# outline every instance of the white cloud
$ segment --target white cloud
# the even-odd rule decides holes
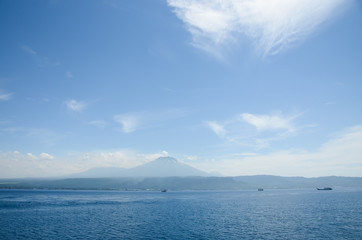
[[[302,176],[306,177],[329,176],[333,175],[340,176],[357,176],[362,177],[362,125],[352,127],[333,137],[322,145],[315,151],[310,151],[299,149],[293,149],[279,150],[264,154],[260,153],[256,155],[252,154],[248,156],[238,155],[220,157],[216,159],[208,160],[204,162],[195,163],[194,165],[205,170],[210,171],[217,169],[222,173],[226,175],[246,175],[267,174],[285,176]]]
[[[66,73],[66,77],[69,78],[73,78],[73,76],[71,72],[67,71]]]
[[[286,176],[301,176],[310,177],[334,175],[341,176],[357,176],[362,177],[362,125],[358,125],[347,129],[333,136],[316,150],[310,151],[303,149],[281,149],[266,153],[261,153],[247,152],[231,154],[227,156],[218,156],[208,159],[192,156],[185,156],[193,166],[209,172],[216,171],[220,172],[225,175],[244,175],[267,174]],[[102,151],[72,154],[65,158],[61,159],[53,156],[47,153],[36,154],[30,153],[23,154],[18,151],[8,152],[0,152],[0,178],[13,177],[39,177],[56,176],[84,171],[94,167],[105,167],[109,166],[130,168],[151,161],[159,157],[170,155],[165,151],[148,154],[141,154],[132,150],[122,149],[123,150]]]
[[[168,3],[175,13],[186,25],[193,38],[193,45],[215,54],[219,54],[220,49],[228,45],[229,43],[241,41],[241,38],[246,37],[251,40],[255,47],[263,56],[277,54],[294,43],[304,39],[319,28],[321,24],[332,18],[341,8],[351,2],[347,0],[237,0],[230,0],[226,1],[214,0],[168,0]]]
[[[40,155],[36,155],[32,153],[28,153],[24,154],[18,151],[10,152],[0,152],[0,166],[1,164],[0,173],[0,177],[3,178],[31,177],[45,177],[58,176],[67,172],[67,165],[57,161],[52,161],[54,157],[49,154],[45,153],[41,153]]]
[[[232,155],[235,156],[243,156],[241,157],[248,156],[255,156],[259,154],[252,152],[243,152],[241,153],[236,153]]]
[[[65,102],[65,103],[68,108],[69,109],[73,111],[75,111],[79,112],[85,109],[86,105],[86,103],[81,101],[77,101],[77,100],[72,99]]]
[[[139,114],[121,114],[123,115],[118,115],[114,116],[114,120],[120,124],[122,125],[122,131],[125,133],[130,133],[136,130],[140,123],[141,118],[140,118]]]
[[[31,153],[24,154],[18,151],[8,152],[0,152],[0,178],[38,177],[52,177],[63,176],[74,173],[85,171],[91,168],[100,167],[117,167],[128,168],[149,162],[163,156],[168,156],[168,152],[164,151],[148,154],[141,154],[131,150],[125,149],[121,149],[123,150],[89,152],[83,153],[71,154],[66,158],[58,158],[46,153],[42,153],[38,155]]]
[[[35,160],[38,159],[38,158],[31,153],[27,153],[26,156],[31,159]]]
[[[47,153],[41,153],[40,156],[41,159],[47,159],[51,160],[55,158],[51,155]]]
[[[190,156],[189,155],[185,156],[186,160],[191,161],[197,161],[198,160],[198,156],[193,156],[195,155]]]
[[[84,153],[78,156],[76,156],[78,168],[83,169],[87,169],[95,167],[122,167],[126,168],[131,167],[135,164],[137,165],[137,160],[136,155],[133,151],[124,149],[123,150],[113,151],[106,151],[90,152]]]
[[[296,127],[293,121],[301,115],[301,113],[286,116],[280,113],[258,115],[249,113],[243,113],[235,117],[220,122],[210,121],[206,121],[206,126],[212,130],[215,134],[228,144],[252,147],[254,149],[269,148],[271,142],[278,141],[293,136],[297,135],[300,129],[305,127]]]
[[[11,99],[13,94],[14,93],[2,93],[0,90],[0,101],[6,101]]]
[[[273,130],[284,129],[290,132],[294,132],[296,130],[295,129],[292,125],[292,120],[296,118],[296,116],[288,117],[284,117],[279,115],[273,114],[275,115],[256,115],[248,113],[244,113],[240,115],[240,116],[242,120],[256,127],[258,131]]]
[[[224,126],[220,124],[213,121],[208,121],[206,122],[205,122],[208,127],[218,136],[222,138],[226,135],[227,131],[225,130]]]
[[[169,155],[169,153],[167,151],[163,150],[163,151],[151,154],[137,154],[136,157],[138,160],[136,164],[139,165],[152,161],[160,157],[168,157]]]

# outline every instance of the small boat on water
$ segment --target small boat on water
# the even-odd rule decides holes
[[[317,190],[332,190],[332,188],[330,187],[326,187],[322,188],[317,188]]]
[[[162,189],[161,192],[167,192],[167,189]]]
[[[258,188],[258,191],[264,191],[264,189],[262,188]]]

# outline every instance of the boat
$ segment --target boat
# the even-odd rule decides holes
[[[167,192],[167,189],[162,189],[161,192]]]
[[[317,188],[317,190],[332,190],[332,188],[330,187],[326,187],[322,188]]]
[[[262,188],[258,188],[258,191],[264,191],[264,189]]]

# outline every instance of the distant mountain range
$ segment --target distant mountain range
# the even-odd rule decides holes
[[[5,189],[76,189],[99,190],[126,190],[130,191],[143,190],[151,190],[158,191],[161,189],[167,189],[171,191],[188,190],[230,190],[253,189],[263,188],[264,189],[289,189],[306,188],[315,189],[318,187],[346,188],[353,187],[362,188],[362,178],[354,177],[325,177],[315,178],[293,177],[285,177],[265,175],[258,175],[254,176],[224,177],[131,177],[103,178],[76,178],[54,179],[0,179],[0,188]]]
[[[142,165],[132,168],[128,169],[124,168],[106,167],[100,168],[93,168],[84,172],[73,174],[66,177],[75,178],[105,178],[109,177],[113,178],[126,177],[178,177],[201,176],[205,177],[208,176],[213,176],[217,175],[220,176],[220,174],[211,174],[197,169],[186,164],[181,163],[174,158],[170,157],[160,157],[160,158]]]
[[[176,190],[227,190],[256,189],[260,188],[267,189],[315,188],[328,187],[336,188],[355,187],[362,188],[362,178],[356,177],[337,177],[333,176],[329,177],[310,178],[298,177],[285,177],[266,175],[247,176],[227,177],[213,176],[209,173],[197,169],[185,164],[181,163],[174,158],[168,157],[162,157],[153,161],[130,169],[120,168],[94,168],[87,171],[59,178],[50,178],[4,179],[0,179],[0,188],[5,189],[81,189],[126,190],[153,190],[158,191],[161,189]]]

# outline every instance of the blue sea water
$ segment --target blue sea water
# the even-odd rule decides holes
[[[332,191],[305,190],[266,190],[262,192],[254,191],[214,191],[146,192],[94,191],[17,190],[0,190],[0,239],[362,239],[362,189],[336,189]]]

